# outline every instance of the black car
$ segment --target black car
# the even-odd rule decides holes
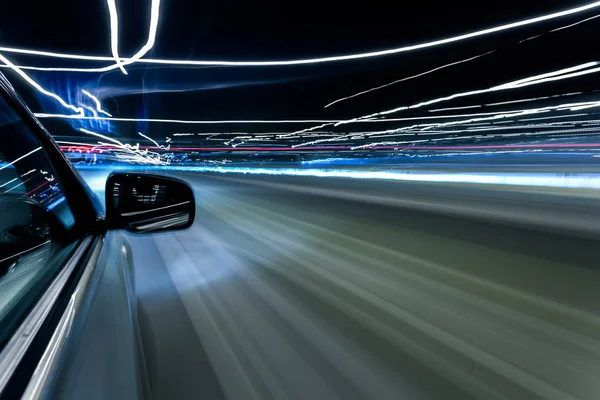
[[[131,250],[124,236],[118,231],[143,232],[185,229],[193,223],[195,206],[193,193],[189,186],[177,180],[151,175],[119,173],[109,176],[106,186],[106,210],[62,153],[49,134],[23,103],[5,77],[0,75],[0,398],[131,399],[143,397],[146,385],[146,371],[138,328]]]

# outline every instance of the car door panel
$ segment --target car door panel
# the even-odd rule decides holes
[[[42,377],[42,382],[36,384],[36,373],[26,391],[24,398],[97,399],[132,399],[141,398],[143,394],[137,342],[137,322],[135,318],[135,294],[132,265],[130,263],[130,250],[122,234],[110,232],[104,237],[97,257],[92,257],[72,297],[72,303],[76,301],[76,296],[80,295],[79,305],[67,307],[62,319],[68,322],[58,325],[56,332],[63,331],[64,338],[55,350],[56,356],[51,361],[55,366],[55,371],[52,376]],[[52,340],[47,350],[52,350]],[[36,372],[44,367],[37,366]],[[44,356],[40,363],[44,364]],[[78,293],[79,289],[85,293]]]

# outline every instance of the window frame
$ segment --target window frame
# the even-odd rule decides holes
[[[7,79],[0,72],[0,97],[16,114],[42,147],[43,157],[47,157],[73,215],[75,222],[61,242],[65,246],[74,245],[70,254],[58,264],[52,277],[48,277],[36,293],[34,298],[23,312],[15,326],[7,342],[0,349],[0,360],[4,365],[4,371],[0,371],[0,399],[20,397],[53,334],[56,327],[82,274],[89,262],[96,263],[92,256],[93,249],[102,245],[104,234],[107,229],[102,206],[98,199],[64,155],[50,134],[24,103]],[[31,319],[42,318],[36,324],[36,329],[27,329],[27,324],[31,325]],[[24,328],[27,332],[25,336],[31,337],[23,342],[22,332]],[[43,314],[34,315],[40,307],[46,310]],[[10,346],[16,344],[18,348],[16,354],[14,347],[11,352]]]
[[[103,225],[104,215],[102,208],[96,196],[87,185],[68,159],[64,155],[50,134],[24,103],[5,77],[0,72],[0,98],[5,101],[11,107],[34,136],[40,143],[41,149],[55,171],[66,199],[75,219],[75,223],[70,230],[69,241],[82,237],[88,233],[101,233],[105,230]]]

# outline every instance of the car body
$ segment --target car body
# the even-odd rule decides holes
[[[137,317],[137,305],[131,249],[122,230],[140,232],[185,229],[193,223],[195,206],[191,188],[179,181],[150,175],[114,174],[107,181],[107,214],[101,202],[62,153],[48,132],[25,105],[5,77],[0,75],[0,398],[125,399],[143,398],[147,390],[146,370]],[[152,194],[140,196],[144,187],[152,188]]]

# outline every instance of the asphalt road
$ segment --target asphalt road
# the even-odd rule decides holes
[[[143,340],[153,399],[443,399],[599,399],[600,393],[600,245],[595,227],[600,227],[600,215],[594,194],[569,192],[460,186],[322,178],[226,176],[179,173],[194,186],[197,204],[196,224],[185,232],[129,237],[133,246]]]

